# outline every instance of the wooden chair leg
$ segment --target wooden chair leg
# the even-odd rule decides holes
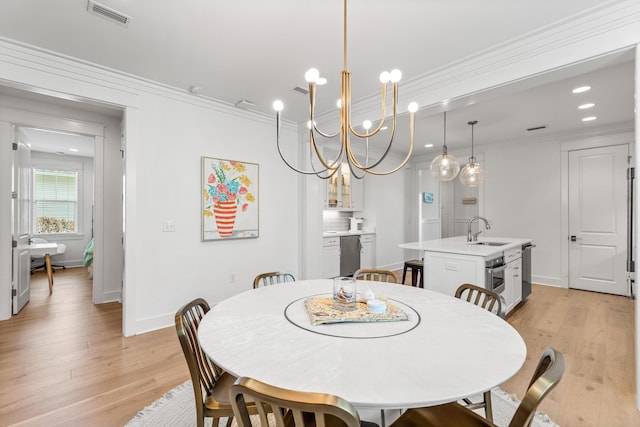
[[[45,254],[45,264],[49,285],[50,295],[52,295],[53,285],[53,272],[51,264],[51,259],[49,254]]]

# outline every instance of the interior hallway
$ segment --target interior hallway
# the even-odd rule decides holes
[[[0,417],[3,425],[36,426],[46,425],[59,426],[122,426],[142,408],[190,377],[173,327],[125,339],[121,333],[121,305],[115,302],[95,307],[91,302],[91,282],[82,268],[56,271],[53,296],[49,297],[46,276],[41,272],[32,275],[32,299],[19,315],[0,323]],[[518,374],[502,386],[503,390],[521,397],[541,353],[549,345],[565,353],[566,373],[559,385],[546,399],[540,409],[561,426],[625,426],[640,425],[640,414],[635,407],[634,301],[623,297],[534,285],[532,296],[507,319],[523,336],[528,348],[527,362]]]

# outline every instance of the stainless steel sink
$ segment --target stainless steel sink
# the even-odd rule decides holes
[[[494,246],[502,246],[507,244],[508,243],[496,242],[490,242],[484,241],[482,242],[472,242],[468,243],[471,245],[475,245]]]

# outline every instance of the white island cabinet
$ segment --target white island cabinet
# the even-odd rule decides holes
[[[458,236],[453,238],[439,239],[400,244],[401,248],[420,251],[424,260],[424,288],[450,295],[454,295],[457,288],[464,283],[470,283],[484,288],[491,289],[490,284],[486,281],[487,261],[502,257],[506,266],[501,274],[500,279],[504,281],[504,288],[499,292],[503,299],[505,313],[511,311],[522,299],[522,269],[521,260],[522,246],[531,243],[531,239],[501,238],[486,237],[476,242],[467,242],[466,236]]]

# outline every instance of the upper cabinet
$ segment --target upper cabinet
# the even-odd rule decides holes
[[[364,189],[363,179],[356,179],[352,174],[346,162],[341,165],[341,169],[333,176],[326,180],[326,188],[324,205],[325,209],[330,209],[356,211],[363,209]]]

